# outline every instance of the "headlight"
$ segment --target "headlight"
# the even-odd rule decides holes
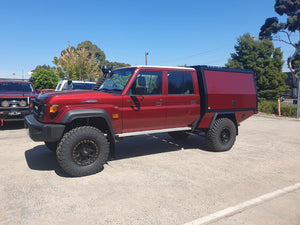
[[[19,104],[21,107],[25,107],[27,104],[25,100],[21,100],[19,103]]]
[[[5,100],[1,102],[1,106],[4,107],[9,107],[9,102],[6,100]]]

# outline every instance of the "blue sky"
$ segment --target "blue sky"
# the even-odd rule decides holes
[[[206,65],[224,66],[234,49],[237,38],[247,32],[253,35],[258,35],[261,26],[267,17],[278,16],[273,9],[275,0],[217,0],[213,1],[201,0],[151,0],[146,1],[140,0],[111,0],[107,1],[97,0],[11,0],[0,0],[0,77],[6,77],[15,78],[23,76],[28,77],[27,73],[39,65],[47,64],[52,66],[53,56],[59,56],[61,51],[67,48],[68,43],[74,46],[83,41],[88,40],[95,44],[105,52],[107,60],[128,63],[132,65],[144,65],[145,50],[149,52],[148,59],[148,65],[158,65],[173,66],[185,64],[189,65],[208,64]],[[280,43],[274,43],[278,47],[282,46],[285,58],[292,54],[292,49]],[[15,77],[11,73],[16,73]]]

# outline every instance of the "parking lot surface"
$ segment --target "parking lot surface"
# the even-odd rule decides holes
[[[205,223],[214,225],[237,224],[275,224],[300,225],[300,188],[296,188],[300,181],[300,121],[288,119],[254,116],[241,124],[235,145],[230,151],[217,153],[206,150],[204,137],[190,136],[186,141],[177,141],[165,134],[158,134],[127,138],[116,144],[117,159],[108,162],[100,173],[90,176],[78,178],[71,178],[58,167],[55,155],[41,142],[32,142],[21,125],[9,125],[0,131],[0,224],[144,224],[191,224],[211,215],[213,219]],[[287,187],[295,187],[292,191],[276,195],[268,199],[238,210],[219,218],[215,217],[219,212],[282,189]]]

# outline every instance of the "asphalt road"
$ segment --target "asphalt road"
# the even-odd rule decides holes
[[[22,123],[9,125],[0,131],[0,224],[128,224],[198,224],[205,219],[209,218],[206,223],[215,225],[256,224],[300,225],[300,188],[299,184],[300,180],[300,121],[254,116],[241,124],[236,143],[230,151],[218,153],[207,151],[203,137],[191,136],[185,142],[175,141],[166,134],[161,134],[127,138],[117,144],[117,160],[109,161],[102,172],[91,176],[76,178],[69,177],[59,168],[54,154],[44,146],[42,142],[32,142],[22,127]],[[260,198],[268,194],[269,198]],[[289,191],[281,192],[284,188]],[[230,211],[222,216],[217,216]]]

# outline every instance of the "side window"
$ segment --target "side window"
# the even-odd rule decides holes
[[[162,72],[158,71],[141,71],[137,76],[129,92],[129,95],[161,95],[162,93]]]
[[[168,72],[168,94],[194,94],[194,91],[192,78],[191,73],[173,72]]]

